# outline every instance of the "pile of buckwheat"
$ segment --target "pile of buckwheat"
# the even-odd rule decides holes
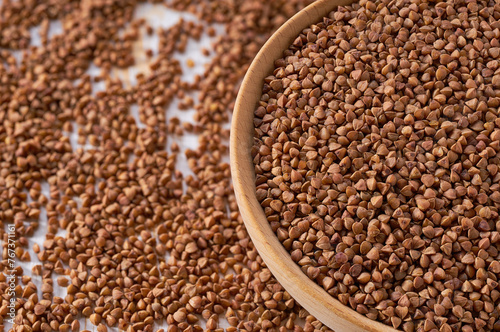
[[[138,2],[134,0],[4,0],[0,7],[0,216],[3,255],[0,278],[2,329],[8,324],[10,299],[14,298],[16,316],[11,331],[71,331],[90,330],[159,331],[156,324],[168,323],[168,332],[222,331],[221,322],[229,326],[225,331],[330,331],[298,305],[275,280],[258,255],[242,223],[230,182],[229,166],[224,160],[229,132],[224,126],[229,120],[239,84],[250,62],[268,36],[289,17],[307,4],[309,0],[175,0],[166,2],[167,7],[196,14],[201,19],[196,23],[179,22],[171,28],[154,31],[146,21],[133,19]],[[172,54],[184,51],[188,39],[198,39],[204,29],[213,34],[211,23],[225,24],[225,32],[206,53],[214,55],[204,74],[192,84],[181,80],[182,67]],[[152,62],[149,71],[138,75],[136,85],[128,87],[111,74],[113,68],[127,68],[135,63],[133,48],[142,31],[159,36],[159,54],[147,53]],[[18,265],[13,272],[18,275],[15,297],[8,296],[9,255],[6,228],[15,224],[15,260],[34,262],[33,271],[25,271]],[[176,139],[185,132],[198,135],[199,149],[185,151],[193,175],[183,177],[176,165],[176,155],[181,152]],[[166,108],[175,98],[180,98],[179,108],[195,107],[195,125],[174,118],[167,122]],[[31,245],[30,238],[39,227],[40,215],[46,211],[48,220],[45,242]],[[78,129],[79,143],[92,147],[73,150],[67,133]],[[40,26],[41,46],[30,46],[30,28]],[[65,33],[51,36],[47,33],[52,20],[60,20]],[[100,76],[92,78],[85,72],[92,63],[103,71]],[[143,128],[138,126],[129,109],[137,104]],[[92,94],[93,80],[106,82],[105,90]],[[17,62],[12,50],[22,50],[22,61]],[[55,287],[66,289],[64,297],[54,295]],[[199,100],[193,100],[187,93],[199,90]],[[50,186],[50,195],[44,195],[41,187]],[[29,254],[29,243],[36,256]]]
[[[362,0],[358,3],[338,8],[322,21],[303,30],[280,59],[275,62],[275,71],[266,78],[260,104],[255,112],[255,145],[253,150],[258,198],[274,231],[293,259],[307,275],[343,304],[370,318],[406,331],[500,331],[500,223],[499,219],[500,193],[500,5],[497,1],[449,0],[443,2],[415,0],[375,1]]]

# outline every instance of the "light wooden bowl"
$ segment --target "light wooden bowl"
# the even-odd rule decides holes
[[[371,320],[339,302],[330,295],[321,287],[306,276],[292,259],[270,227],[263,210],[256,197],[255,175],[251,152],[254,136],[254,111],[262,93],[264,78],[272,73],[275,60],[282,57],[283,53],[304,28],[316,23],[338,6],[351,4],[352,0],[319,0],[301,11],[288,21],[272,36],[259,52],[250,67],[244,79],[237,98],[231,126],[230,151],[230,159],[233,183],[239,208],[248,232],[259,253],[268,267],[280,283],[294,298],[301,305],[324,324],[338,332],[359,332],[363,331],[390,332],[396,330],[379,322]]]

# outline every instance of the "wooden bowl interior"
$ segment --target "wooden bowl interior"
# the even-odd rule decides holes
[[[318,0],[297,14],[283,25],[266,43],[255,58],[244,79],[237,98],[231,127],[230,150],[230,159],[233,183],[240,211],[250,236],[263,260],[276,278],[294,298],[301,305],[324,324],[338,332],[378,331],[389,332],[396,330],[379,322],[373,321],[344,305],[330,295],[320,286],[308,278],[291,258],[270,227],[263,210],[256,197],[254,167],[251,155],[251,150],[254,140],[254,111],[262,93],[264,78],[272,73],[275,60],[282,57],[283,53],[303,29],[319,21],[338,6],[351,4],[352,0]]]

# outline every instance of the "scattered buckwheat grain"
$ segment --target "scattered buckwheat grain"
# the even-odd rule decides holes
[[[9,298],[6,294],[8,266],[7,235],[3,226],[13,224],[16,229],[16,259],[35,262],[31,272],[18,267],[13,271],[20,277],[16,289],[16,317],[11,331],[86,331],[84,327],[101,332],[116,329],[129,332],[158,330],[157,324],[168,324],[167,332],[222,331],[223,321],[227,331],[329,331],[299,306],[271,275],[250,240],[241,220],[231,186],[229,166],[224,160],[229,132],[223,125],[229,120],[239,84],[251,61],[267,37],[289,17],[307,4],[310,0],[237,0],[233,1],[181,0],[165,1],[170,8],[196,14],[199,22],[181,21],[169,28],[156,31],[144,20],[133,19],[138,0],[53,1],[7,0],[0,4],[0,219],[3,250],[0,275],[2,331],[7,320]],[[211,36],[216,35],[212,23],[224,24],[225,30],[208,53],[214,55],[204,74],[190,83],[182,81],[182,66],[173,53],[183,52],[190,39],[199,39],[204,30]],[[128,68],[135,63],[133,48],[143,33],[159,35],[159,54],[146,51],[150,59],[149,72],[137,74],[137,84],[129,87],[111,74],[115,68]],[[182,101],[182,108],[195,108],[194,123],[183,123],[177,119],[167,121],[166,110],[175,97]],[[46,241],[31,246],[36,257],[30,257],[28,251],[29,240],[38,228],[41,213],[47,213]],[[199,148],[181,152],[175,137],[186,132],[198,135]],[[184,152],[193,175],[185,176],[176,167],[176,158]],[[30,30],[40,25],[41,46],[30,46]],[[47,31],[54,20],[61,21],[64,33],[50,36]],[[67,132],[76,132],[82,148],[72,149]],[[91,63],[101,69],[101,74],[92,78],[86,72]],[[132,106],[138,106],[140,127],[131,113]],[[104,91],[92,91],[94,82],[104,82]],[[67,291],[63,297],[55,296],[55,286]],[[22,59],[18,62],[12,50],[22,50]],[[197,90],[200,98],[193,100],[187,93]],[[28,275],[42,282],[38,288]],[[41,188],[48,183],[47,195]]]

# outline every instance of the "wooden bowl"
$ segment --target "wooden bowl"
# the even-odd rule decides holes
[[[231,126],[230,151],[230,162],[234,187],[239,208],[248,232],[259,253],[268,267],[280,283],[293,297],[297,302],[323,323],[337,332],[378,331],[383,332],[398,331],[379,322],[373,321],[341,303],[326,292],[323,288],[307,277],[293,260],[273,232],[261,206],[256,197],[255,174],[251,153],[251,149],[254,142],[254,112],[262,94],[264,78],[272,73],[275,60],[282,57],[283,53],[304,28],[316,23],[338,6],[351,4],[352,0],[318,0],[298,13],[283,25],[266,43],[253,61],[244,79],[237,98]]]

